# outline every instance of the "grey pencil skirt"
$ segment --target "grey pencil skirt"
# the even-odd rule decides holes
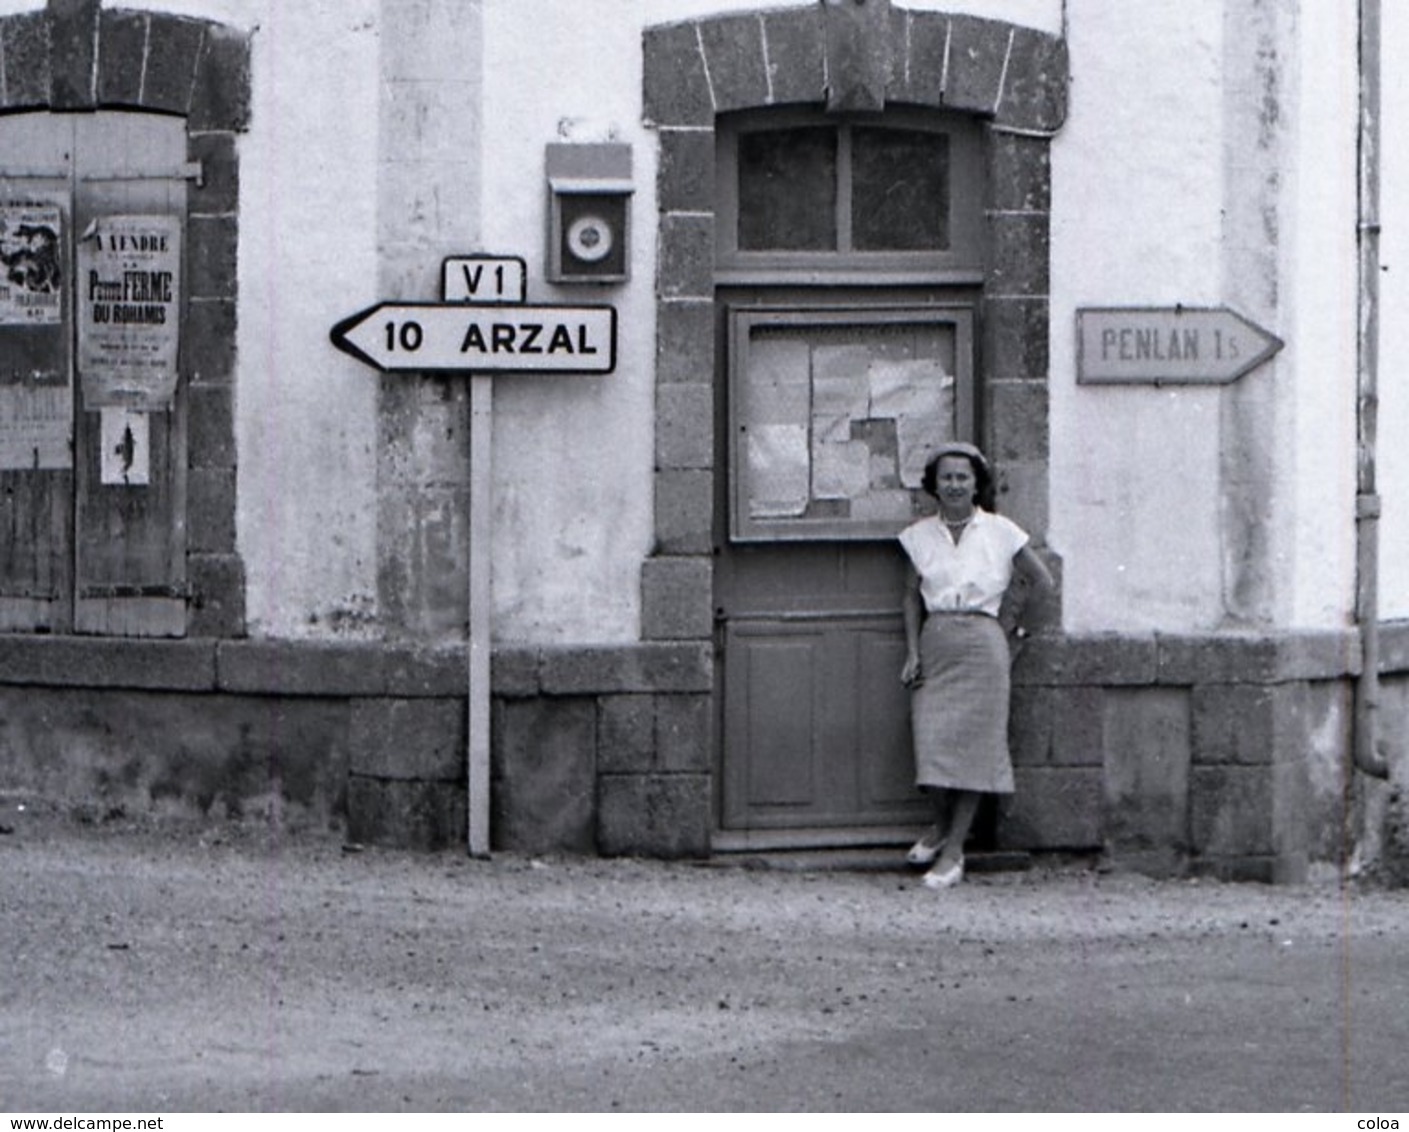
[[[917,785],[994,793],[1012,793],[1014,788],[1008,737],[1010,689],[1010,651],[1000,622],[984,614],[931,614],[922,627],[920,645],[923,683],[912,692],[911,707]]]

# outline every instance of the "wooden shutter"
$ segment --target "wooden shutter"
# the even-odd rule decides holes
[[[101,414],[84,403],[82,372],[75,381],[79,406],[76,423],[76,581],[75,630],[80,633],[156,636],[184,636],[187,595],[185,557],[187,399],[184,380],[178,384],[176,396],[168,410],[148,413],[149,481],[141,486],[103,483],[100,470],[102,454]],[[101,114],[75,120],[75,229],[80,235],[93,223],[109,216],[168,215],[186,219],[186,182],[182,174],[186,153],[184,122],[152,115]]]
[[[73,563],[72,542],[74,483],[72,467],[72,279],[71,140],[67,132],[54,130],[49,115],[0,116],[0,222],[5,228],[0,301],[0,631],[69,631],[72,623]],[[34,226],[24,220],[52,211],[57,215],[58,284],[54,307],[26,315],[21,308],[47,286],[29,275],[36,266],[20,246]]]

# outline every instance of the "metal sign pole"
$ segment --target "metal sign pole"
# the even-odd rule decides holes
[[[493,377],[473,373],[469,377],[470,405],[470,451],[468,555],[467,748],[468,850],[473,857],[489,856],[489,826],[492,618],[492,417]]]

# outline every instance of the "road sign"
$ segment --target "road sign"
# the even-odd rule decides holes
[[[520,257],[474,255],[445,258],[442,267],[442,298],[449,302],[468,302],[486,304],[523,304],[527,296],[527,271],[525,261]]]
[[[1282,340],[1228,308],[1091,308],[1078,310],[1078,383],[1228,384],[1234,381],[1270,358],[1284,346]]]
[[[491,499],[493,374],[500,373],[604,374],[614,372],[616,355],[616,310],[610,306],[526,306],[526,265],[520,257],[459,256],[442,261],[442,303],[380,303],[339,322],[330,333],[335,347],[384,372],[457,372],[467,375],[470,397],[468,524],[467,744],[468,850],[473,856],[488,856],[490,812],[490,679],[492,640],[492,504]]]
[[[492,605],[492,507],[490,495],[493,378],[485,374],[470,373],[470,460],[468,524],[470,533],[467,566],[469,622],[467,638],[467,845],[472,856],[489,855],[490,794]],[[527,302],[527,267],[522,257],[473,255],[446,258],[442,266],[442,299],[448,302],[515,305]]]
[[[330,334],[337,348],[385,372],[424,371],[462,371],[480,374],[537,372],[603,374],[614,371],[616,350],[616,310],[610,306],[582,306],[474,305],[463,303],[380,303],[338,323]]]

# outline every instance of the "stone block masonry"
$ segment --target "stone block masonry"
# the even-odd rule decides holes
[[[282,821],[341,824],[352,841],[429,849],[465,844],[464,653],[389,645],[217,640],[156,641],[0,635],[0,780],[9,792],[28,792],[87,809],[227,815],[268,814]],[[1156,874],[1293,882],[1347,857],[1346,814],[1365,787],[1346,777],[1350,682],[1344,633],[1271,638],[1039,638],[1017,661],[1011,731],[1018,790],[998,815],[999,847],[1032,851],[1102,850],[1115,866]],[[705,641],[662,641],[640,645],[500,650],[493,659],[492,846],[495,850],[696,857],[711,851],[715,749],[712,649]],[[1409,700],[1397,694],[1407,670],[1386,675],[1391,709]]]
[[[8,791],[43,795],[74,806],[232,816],[261,812],[293,821],[342,824],[352,841],[425,849],[462,845],[465,838],[465,660],[463,650],[301,642],[124,640],[0,635],[0,780]],[[494,657],[493,848],[527,852],[633,852],[697,856],[710,851],[711,657],[701,645],[663,642],[638,646],[502,651]],[[621,808],[634,795],[650,800],[637,821]]]
[[[1011,730],[1019,789],[998,829],[1001,845],[1031,849],[1100,848],[1115,865],[1155,875],[1206,874],[1225,879],[1305,880],[1313,863],[1338,866],[1349,856],[1345,806],[1360,785],[1348,777],[1348,698],[1356,667],[1352,633],[1252,634],[1223,635],[1041,639],[1017,662]]]

